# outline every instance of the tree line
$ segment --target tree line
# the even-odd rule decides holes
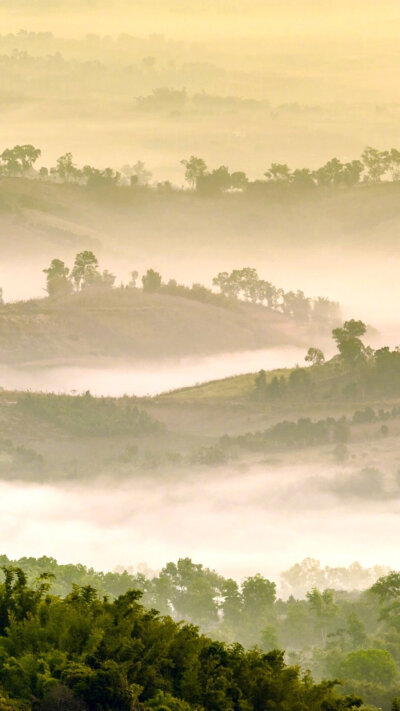
[[[93,588],[93,572],[81,566],[61,566],[68,577],[68,588],[62,597],[54,592],[60,572],[52,559],[23,559],[12,565],[4,555],[0,586],[0,711],[50,709],[109,711],[189,711],[193,709],[208,711],[262,711],[273,707],[286,711],[321,711],[379,707],[385,711],[399,711],[400,628],[397,620],[400,601],[400,573],[386,572],[362,593],[313,588],[302,598],[278,599],[275,584],[257,574],[239,584],[187,559],[167,564],[157,576],[102,574],[116,593],[111,597]],[[318,562],[307,559],[298,567],[308,575],[313,569],[322,576]],[[338,682],[325,682],[326,678],[341,680],[340,694],[333,690]],[[286,648],[288,663],[300,666],[286,666],[281,648]],[[373,706],[363,706],[359,692]],[[313,670],[317,684],[303,668]],[[360,576],[361,566],[352,565]],[[293,577],[298,571],[291,570],[286,574]]]
[[[212,280],[212,286],[218,289],[218,293],[197,282],[190,287],[180,284],[173,278],[164,284],[162,275],[151,267],[141,276],[142,290],[147,293],[160,293],[187,298],[220,306],[227,306],[235,301],[245,301],[266,306],[270,309],[278,311],[300,323],[313,322],[328,325],[339,323],[341,319],[340,304],[323,297],[309,298],[300,290],[286,292],[272,283],[259,277],[256,268],[245,267],[241,269],[235,269],[230,272],[220,272]],[[46,291],[50,297],[61,297],[93,287],[104,289],[111,289],[115,286],[116,276],[107,270],[100,272],[98,259],[92,251],[87,250],[77,254],[72,269],[58,258],[53,259],[48,267],[43,270],[46,275]],[[138,289],[139,272],[135,270],[131,272],[130,281],[125,286],[121,283],[121,288]]]
[[[184,177],[189,189],[205,196],[211,196],[233,191],[246,192],[273,186],[281,188],[301,189],[318,188],[346,188],[364,183],[375,184],[384,181],[398,182],[400,178],[400,151],[395,148],[381,151],[368,145],[359,158],[345,163],[336,157],[314,170],[305,167],[292,169],[285,163],[274,163],[266,170],[262,179],[250,180],[244,171],[231,171],[224,165],[209,170],[204,159],[193,155],[181,161],[184,169]],[[31,144],[23,144],[2,150],[0,157],[0,177],[26,177],[61,183],[85,185],[92,189],[128,186],[132,188],[150,188],[151,173],[141,160],[132,165],[126,163],[119,171],[109,167],[102,169],[89,165],[78,167],[69,151],[58,158],[55,166],[35,168],[37,162],[41,156],[41,150]],[[169,180],[155,184],[156,189],[176,190]]]
[[[263,181],[256,180],[252,183],[243,171],[231,173],[225,165],[209,171],[204,159],[194,156],[182,161],[185,168],[185,178],[191,188],[203,194],[212,194],[235,190],[244,191],[252,187],[260,187],[261,183],[283,187],[299,188],[326,187],[338,188],[343,187],[351,187],[360,183],[377,183],[385,180],[400,181],[400,151],[394,148],[384,151],[380,151],[372,147],[366,147],[359,159],[344,163],[335,157],[317,169],[299,168],[292,170],[287,164],[277,163],[272,163],[269,169],[265,172]]]
[[[204,566],[187,559],[168,563],[158,572],[153,571],[145,564],[140,564],[136,572],[131,568],[116,567],[114,571],[100,571],[82,564],[61,564],[51,557],[23,557],[16,560],[11,559],[4,554],[0,554],[0,566],[11,566],[21,568],[27,577],[29,584],[33,584],[42,573],[52,574],[50,591],[54,594],[64,597],[70,592],[73,583],[83,586],[89,585],[95,588],[100,595],[114,599],[133,588],[143,591],[143,602],[148,607],[155,606],[168,611],[177,621],[186,614],[196,624],[200,623],[196,611],[196,598],[193,592],[199,581],[210,575],[214,586],[213,597],[217,612],[217,618],[220,623],[223,617],[224,583],[227,579]],[[379,578],[389,574],[390,570],[387,566],[376,565],[371,568],[365,568],[358,562],[354,562],[347,567],[322,566],[320,560],[306,558],[280,574],[279,582],[276,582],[276,595],[284,600],[292,596],[299,599],[305,599],[307,592],[314,588],[354,591],[368,590]],[[177,594],[180,588],[180,601],[185,589],[187,596],[184,605],[186,612],[179,608]],[[251,588],[251,584],[244,587],[238,582],[238,589],[242,596]],[[207,596],[212,588],[208,586],[201,584],[202,594]],[[164,585],[167,572],[169,583]],[[212,622],[215,623],[215,615],[211,614]],[[254,575],[246,579],[251,583]],[[194,603],[192,609],[190,599]]]
[[[376,438],[389,436],[390,429],[387,423],[392,419],[398,419],[400,415],[400,406],[394,406],[386,410],[382,408],[378,411],[369,406],[355,411],[351,417],[343,415],[338,418],[330,417],[314,420],[308,417],[301,417],[297,421],[283,420],[266,429],[233,436],[225,434],[220,438],[218,446],[205,448],[202,459],[197,458],[192,462],[214,465],[222,464],[238,455],[241,450],[264,451],[279,451],[331,444],[335,446],[332,452],[335,459],[339,462],[345,461],[349,457],[348,445],[351,441],[356,428],[361,425],[377,424],[378,426],[373,434]],[[381,489],[380,476],[378,474],[376,483],[377,489]],[[204,454],[208,453],[208,461]],[[369,434],[370,438],[372,433],[370,428]]]
[[[279,311],[299,322],[313,321],[323,323],[327,325],[340,322],[341,318],[340,304],[323,297],[312,299],[306,296],[302,290],[284,292],[283,288],[277,288],[274,284],[259,277],[256,268],[245,267],[241,269],[235,269],[230,272],[220,272],[212,281],[213,285],[218,288],[223,295],[230,299],[240,299],[256,303],[265,304],[268,308]]]

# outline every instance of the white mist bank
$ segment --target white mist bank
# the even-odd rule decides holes
[[[99,481],[83,484],[42,485],[13,482],[0,482],[0,534],[3,552],[11,557],[51,555],[61,562],[80,562],[105,570],[118,566],[135,567],[144,561],[153,569],[159,569],[168,561],[188,556],[227,575],[238,578],[259,572],[277,580],[281,571],[308,556],[326,561],[330,565],[347,565],[356,560],[368,567],[377,563],[399,569],[400,501],[397,494],[377,497],[372,493],[347,492],[340,487],[342,468],[331,464],[282,466],[265,463],[243,472],[231,469],[219,469],[193,473],[187,472],[180,479],[146,477],[120,483]],[[389,492],[394,483],[384,483]]]
[[[139,360],[135,362],[104,360],[104,365],[51,365],[51,363],[32,363],[16,367],[12,367],[0,364],[0,387],[7,390],[37,391],[61,394],[80,394],[89,390],[93,396],[121,397],[125,395],[138,397],[153,396],[173,390],[193,386],[212,381],[249,373],[257,373],[260,369],[269,370],[307,366],[305,359],[307,347],[287,347],[221,353],[203,357],[191,357],[159,360]],[[383,333],[375,333],[364,340],[376,349],[388,344],[392,349],[400,343],[400,333],[397,328]],[[333,341],[329,348],[323,347],[325,356],[328,360],[336,353]]]
[[[304,360],[306,349],[289,347],[231,353],[226,353],[200,358],[187,358],[176,360],[152,361],[139,361],[135,364],[122,364],[117,367],[79,367],[75,366],[53,367],[28,367],[12,368],[0,365],[0,385],[7,390],[29,390],[62,393],[81,393],[88,390],[95,396],[115,396],[132,395],[141,396],[154,395],[174,389],[190,386],[208,381],[260,370],[262,368],[266,370],[288,367],[293,367],[297,364],[305,365]]]

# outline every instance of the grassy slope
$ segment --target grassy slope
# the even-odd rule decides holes
[[[357,186],[353,189],[289,192],[276,189],[256,195],[233,194],[214,199],[203,199],[189,193],[162,194],[141,190],[134,192],[127,189],[94,193],[78,186],[49,184],[29,180],[2,178],[0,182],[0,244],[5,255],[18,253],[45,254],[51,249],[73,250],[82,245],[102,247],[105,252],[139,256],[145,247],[148,258],[157,256],[160,249],[171,250],[179,259],[195,251],[202,256],[202,251],[215,255],[228,249],[235,254],[242,246],[250,253],[263,246],[276,247],[278,235],[280,247],[310,245],[314,243],[329,245],[334,234],[344,245],[354,245],[362,238],[363,244],[373,246],[379,235],[381,248],[392,244],[400,219],[400,183]]]
[[[35,291],[42,286],[41,269],[56,255],[70,262],[77,250],[92,248],[100,258],[102,267],[110,267],[119,273],[137,266],[140,270],[153,266],[181,281],[206,280],[219,269],[254,264],[264,276],[276,282],[274,264],[285,272],[291,286],[312,290],[315,286],[304,283],[307,266],[294,277],[293,270],[296,264],[300,267],[306,247],[320,262],[311,265],[313,273],[323,272],[332,254],[351,269],[356,245],[363,244],[363,255],[383,255],[391,250],[400,224],[400,183],[361,186],[347,190],[319,190],[297,193],[273,190],[258,196],[234,194],[217,199],[203,199],[189,193],[160,194],[153,192],[124,190],[95,194],[79,186],[55,185],[21,179],[0,179],[0,243],[3,267],[2,285],[26,263],[26,275],[36,274]],[[28,313],[10,311],[1,313],[0,346],[9,354],[1,356],[4,360],[28,360],[101,356],[149,356],[154,348],[162,355],[185,355],[195,352],[201,354],[292,343],[310,344],[308,340],[292,330],[287,338],[288,323],[271,314],[266,329],[265,312],[247,307],[227,317],[227,311],[170,297],[162,302],[168,305],[169,315],[165,315],[165,307],[155,297],[146,302],[133,304],[135,317],[126,310],[103,312],[65,314],[62,330],[43,302]],[[11,344],[15,333],[17,342],[14,350]]]
[[[116,289],[111,292],[76,295],[62,302],[56,302],[46,299],[10,304],[0,308],[0,362],[9,363],[38,361],[44,364],[75,362],[85,363],[110,358],[119,360],[197,356],[226,352],[249,350],[287,345],[308,345],[311,334],[308,327],[298,325],[281,314],[260,306],[242,303],[226,307],[212,305],[185,298],[161,294],[147,294],[139,290],[124,290]]]
[[[192,453],[203,447],[218,446],[220,436],[227,433],[233,435],[262,430],[281,420],[296,420],[300,417],[310,417],[315,420],[331,416],[338,418],[344,414],[351,418],[355,411],[372,405],[376,412],[381,408],[391,409],[400,399],[378,398],[372,401],[346,399],[341,394],[341,387],[347,379],[334,373],[334,364],[328,364],[325,370],[312,369],[320,396],[312,400],[306,395],[289,397],[272,402],[261,402],[254,398],[254,373],[177,391],[153,398],[132,398],[110,399],[117,410],[128,405],[136,405],[165,426],[165,430],[138,434],[126,432],[103,433],[101,437],[83,432],[74,432],[66,425],[54,425],[54,417],[44,417],[20,407],[18,403],[24,394],[0,392],[0,464],[1,476],[22,476],[30,478],[82,477],[95,475],[138,476],[144,469],[146,476],[165,468],[173,477],[184,471],[182,465],[194,467],[190,464]],[[352,464],[364,466],[366,461],[390,459],[392,465],[396,467],[400,421],[398,416],[387,421],[389,435],[382,437],[380,421],[351,426],[350,445],[352,456]],[[318,445],[301,453],[290,449],[277,452],[279,459],[295,462],[299,459],[310,462],[312,458],[331,456],[332,445]],[[16,450],[20,445],[33,449],[45,458],[43,467],[38,467]],[[243,462],[262,461],[266,454],[243,451],[240,455]],[[275,375],[289,376],[290,370],[268,372],[267,381]],[[129,454],[133,447],[139,450],[139,461]],[[67,407],[74,407],[72,398],[64,398]],[[4,440],[12,440],[13,450],[4,445]],[[102,407],[101,400],[93,400],[93,407]],[[334,394],[326,398],[326,392],[332,392],[332,382],[334,386]],[[8,463],[14,464],[10,470]]]
[[[150,401],[147,409],[155,417],[176,431],[185,432],[189,435],[200,434],[206,437],[219,437],[226,433],[234,436],[245,433],[263,430],[278,422],[285,420],[294,421],[300,418],[308,417],[315,421],[329,417],[340,418],[343,414],[351,419],[355,411],[370,407],[377,412],[381,409],[388,410],[398,403],[398,397],[377,396],[366,399],[362,394],[350,396],[346,394],[346,387],[355,379],[351,372],[344,372],[334,360],[321,367],[307,368],[311,381],[310,385],[303,391],[290,390],[285,396],[274,399],[267,397],[260,400],[255,397],[255,373],[251,373],[215,381],[157,396]],[[374,438],[381,426],[376,424],[355,429],[356,437],[363,438],[366,433]],[[265,373],[267,384],[275,377],[288,379],[294,369],[280,369]],[[397,432],[398,424],[392,422],[388,428]]]
[[[243,399],[244,398],[249,398],[254,390],[254,372],[242,375],[234,376],[176,390],[170,393],[165,393],[154,399],[159,402],[189,402],[195,404],[222,404]],[[266,373],[266,383],[270,382],[273,377],[289,376],[291,369],[276,369]]]

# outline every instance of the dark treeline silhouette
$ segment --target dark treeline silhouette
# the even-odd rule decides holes
[[[379,569],[366,570],[356,563],[346,569],[322,569],[317,561],[307,559],[282,575],[284,581],[332,582],[342,590],[312,587],[302,599],[277,597],[275,583],[257,574],[239,584],[185,558],[165,566],[157,576],[123,573],[98,573],[83,566],[58,566],[52,558],[25,558],[12,563],[3,555],[0,593],[0,709],[93,709],[97,711],[150,709],[188,711],[192,708],[216,710],[304,709],[308,711],[361,708],[360,693],[366,701],[387,711],[398,709],[400,645],[397,611],[400,598],[400,574]],[[309,668],[317,679],[338,678],[342,684],[340,697],[333,691],[334,683],[314,683],[308,673],[304,678],[299,670]],[[342,585],[354,582],[369,587],[364,591],[345,591]],[[285,648],[289,663],[300,664],[300,668],[286,668],[279,648]]]
[[[203,159],[193,156],[182,162],[185,168],[185,178],[191,188],[195,189],[202,194],[214,194],[234,190],[242,191],[260,188],[264,185],[305,189],[315,187],[351,187],[361,182],[376,183],[384,179],[390,179],[397,182],[400,178],[400,151],[394,148],[388,151],[380,151],[371,147],[367,147],[362,154],[360,159],[345,163],[341,162],[338,158],[333,158],[316,170],[301,168],[291,170],[287,164],[272,163],[269,169],[265,172],[263,181],[257,180],[251,183],[244,172],[230,173],[226,166],[221,166],[210,171]]]
[[[394,148],[382,151],[368,145],[363,152],[360,158],[344,163],[335,156],[316,170],[303,167],[292,170],[287,164],[273,163],[265,173],[262,180],[251,181],[243,170],[231,173],[228,167],[223,165],[210,170],[202,158],[193,155],[181,161],[184,168],[184,176],[189,188],[204,196],[211,196],[233,191],[238,192],[262,192],[267,188],[273,187],[297,189],[324,188],[342,188],[351,187],[362,183],[375,184],[384,181],[398,182],[400,178],[400,151]],[[133,165],[126,164],[119,171],[109,167],[102,169],[88,165],[79,168],[74,161],[72,154],[68,152],[58,158],[55,166],[34,168],[41,155],[41,150],[30,144],[23,144],[4,149],[0,155],[0,177],[26,177],[61,183],[85,185],[93,189],[128,186],[134,189],[154,189],[150,184],[151,174],[146,168],[143,162],[138,161]],[[156,189],[167,191],[176,190],[169,180],[154,185]]]

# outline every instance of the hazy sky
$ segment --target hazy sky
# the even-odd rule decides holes
[[[113,88],[112,72],[106,92],[96,76],[81,77],[73,67],[54,75],[45,66],[30,80],[28,67],[25,81],[8,84],[4,74],[6,100],[15,93],[19,101],[2,104],[0,127],[3,144],[30,142],[41,147],[46,165],[67,150],[72,151],[77,162],[120,167],[124,161],[144,160],[156,179],[182,182],[181,157],[194,153],[201,155],[211,164],[226,164],[234,170],[245,170],[250,177],[261,177],[270,161],[313,167],[337,154],[344,161],[357,157],[366,145],[390,146],[399,142],[398,89],[400,3],[391,1],[294,0],[263,2],[244,0],[237,2],[154,1],[145,2],[32,2],[28,3],[0,2],[0,34],[18,30],[51,31],[59,38],[83,38],[96,32],[110,41],[98,47],[89,41],[78,46],[65,43],[41,52],[44,58],[59,52],[66,61],[72,56],[130,69],[121,85],[121,73]],[[189,95],[197,92],[253,98],[270,102],[272,114],[255,111],[243,115],[228,111],[216,116],[193,113],[179,117],[173,112],[139,116],[132,111],[135,96],[146,95],[158,87],[186,88]],[[149,45],[132,42],[124,51],[112,43],[122,32],[149,41]],[[278,104],[297,105],[312,109],[308,112],[274,112]],[[143,71],[142,61],[147,56],[155,57],[155,72]],[[37,48],[21,45],[20,50],[40,54]],[[23,78],[23,70],[15,73]]]
[[[21,22],[35,29],[62,29],[64,33],[71,33],[82,36],[86,31],[108,34],[115,32],[131,32],[135,34],[161,32],[177,37],[190,39],[232,37],[247,35],[262,37],[277,33],[281,35],[310,33],[314,35],[324,34],[331,36],[342,34],[372,36],[375,40],[378,36],[397,35],[394,23],[400,19],[400,5],[394,0],[326,0],[242,0],[204,2],[193,0],[149,0],[145,3],[131,0],[122,0],[118,2],[86,2],[82,0],[70,3],[38,1],[34,3],[14,2],[0,3],[7,8],[2,10],[2,32],[21,28]]]

